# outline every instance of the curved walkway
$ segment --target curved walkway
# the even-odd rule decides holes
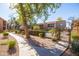
[[[38,55],[34,48],[31,47],[25,40],[25,39],[13,33],[9,33],[9,35],[10,35],[16,39],[18,43],[19,49],[19,55],[22,56],[34,56]]]
[[[14,37],[17,41],[19,46],[19,54],[22,56],[37,56],[35,55],[44,56],[58,56],[62,54],[67,48],[69,43],[68,42],[68,36],[67,38],[66,33],[62,33],[62,35],[60,35],[65,37],[62,37],[60,41],[56,43],[54,47],[52,49],[48,49],[34,45],[34,44],[29,45],[29,43],[25,41],[26,40],[22,37],[18,35],[11,33],[9,33],[10,35]],[[36,36],[30,36],[32,37],[36,39],[38,39],[34,37]],[[31,40],[30,44],[32,42]],[[38,38],[39,40],[39,37]]]

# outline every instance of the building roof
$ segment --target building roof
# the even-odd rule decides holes
[[[5,20],[1,17],[0,16],[0,20],[7,21]]]
[[[37,25],[47,24],[51,24],[54,23],[52,24],[58,23],[60,23],[66,20],[61,20],[63,21],[53,21],[44,23],[40,23]]]

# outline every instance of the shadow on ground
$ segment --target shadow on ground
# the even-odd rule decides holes
[[[8,51],[7,51],[9,55],[14,55],[12,54],[16,53],[16,48],[15,47],[13,48],[8,49]]]
[[[59,49],[55,48],[49,49],[42,47],[39,46],[35,44],[32,40],[33,39],[29,39],[28,42],[28,43],[31,47],[35,49],[39,56],[59,56],[63,51]]]

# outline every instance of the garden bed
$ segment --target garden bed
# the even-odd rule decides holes
[[[36,45],[36,46],[45,48],[50,49],[52,49],[55,45],[57,43],[51,40],[53,39],[43,38],[36,36],[30,35],[31,39],[28,40],[31,42],[28,42],[33,44],[31,45]],[[25,35],[20,34],[16,34],[18,35],[25,38]]]
[[[9,49],[8,45],[6,44],[0,44],[0,56],[18,56],[19,54],[19,48],[17,42],[16,43],[15,48]],[[4,39],[2,34],[0,34],[0,43],[3,42],[7,41],[8,40],[16,40],[14,38],[9,35],[8,38]]]
[[[53,42],[52,39],[44,38],[39,37],[35,36],[31,36],[32,39],[31,40],[37,45],[41,47],[48,48],[46,49],[51,49],[55,46],[56,42]]]

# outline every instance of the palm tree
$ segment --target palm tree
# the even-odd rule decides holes
[[[28,3],[23,3],[25,4],[21,3],[19,3],[15,5],[15,8],[18,14],[20,19],[23,21],[23,25],[25,26],[25,30],[26,38],[30,38],[29,33],[28,26],[27,22],[30,20],[33,20],[35,15],[37,18],[43,18],[41,17],[45,18],[42,20],[45,22],[50,14],[49,13],[49,9],[50,11],[50,12],[54,13],[57,9],[58,8],[59,8],[61,4],[56,4],[54,3],[50,4],[44,3],[46,4],[38,3],[40,4],[36,4],[30,3],[32,4]]]

